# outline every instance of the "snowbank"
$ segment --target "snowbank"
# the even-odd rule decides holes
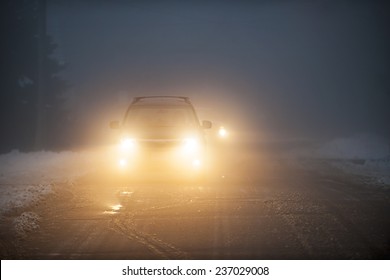
[[[21,153],[18,151],[13,151],[7,154],[0,155],[0,215],[12,209],[19,208],[23,208],[36,203],[44,197],[52,192],[54,184],[60,182],[70,182],[92,170],[93,164],[96,160],[97,154],[90,152],[77,153],[75,152],[41,152]]]
[[[381,159],[389,155],[390,149],[389,145],[384,139],[371,135],[365,134],[346,138],[339,138],[331,141],[327,143],[321,145],[315,152],[315,156],[319,158],[344,159]]]
[[[362,134],[349,137],[339,138],[334,139],[327,142],[317,143],[319,142],[311,142],[307,141],[304,146],[297,148],[292,148],[288,154],[288,157],[294,158],[327,159],[337,160],[378,159],[382,159],[390,155],[390,147],[389,142],[382,138],[366,134]]]
[[[49,184],[56,181],[72,180],[84,174],[90,170],[93,155],[92,153],[60,152],[41,152],[21,153],[18,151],[14,151],[4,155],[0,155],[0,184]]]
[[[326,143],[314,144],[309,148],[297,149],[291,152],[288,156],[292,159],[327,160],[328,163],[345,173],[361,177],[365,177],[366,183],[370,184],[390,186],[390,149],[389,142],[382,138],[376,136],[364,134],[348,137],[335,139]],[[302,166],[310,168],[310,163]]]
[[[21,153],[18,151],[13,151],[7,154],[0,155],[0,217],[12,210],[24,211],[29,206],[36,204],[46,196],[54,191],[54,186],[58,183],[64,182],[71,183],[76,179],[85,174],[93,170],[104,157],[104,153],[100,151],[89,151],[80,153],[74,152],[41,152]],[[12,225],[17,237],[22,238],[26,237],[29,233],[39,229],[39,222],[40,218],[38,214],[30,211],[27,211],[14,218]]]
[[[372,159],[361,161],[338,161],[332,162],[332,166],[333,166],[346,173],[359,176],[364,177],[364,183],[369,184],[373,184],[377,186],[385,186],[387,189],[390,185],[390,157],[380,159]]]
[[[17,236],[22,238],[27,236],[27,234],[38,229],[39,229],[39,224],[40,216],[37,214],[33,212],[24,212],[18,217],[14,219],[13,223]]]

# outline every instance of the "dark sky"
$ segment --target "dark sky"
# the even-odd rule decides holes
[[[251,129],[270,138],[294,139],[343,137],[359,133],[373,133],[390,138],[390,99],[389,58],[388,5],[380,1],[68,1],[50,0],[48,12],[48,30],[59,45],[56,56],[69,65],[63,74],[73,86],[67,94],[68,102],[74,117],[86,123],[95,121],[94,130],[108,122],[109,118],[119,118],[132,96],[141,95],[172,94],[188,95],[193,98],[196,105],[214,110],[218,118],[236,129]]]

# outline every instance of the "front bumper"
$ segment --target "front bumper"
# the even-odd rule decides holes
[[[137,146],[129,150],[123,151],[123,149],[119,151],[116,164],[121,173],[132,178],[143,179],[184,179],[199,178],[204,173],[206,166],[206,160],[203,146],[188,150],[182,143],[181,141],[146,141],[144,142],[138,142]]]

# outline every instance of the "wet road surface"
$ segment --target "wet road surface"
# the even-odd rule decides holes
[[[11,232],[3,232],[1,245],[3,258],[21,259],[388,259],[390,255],[390,202],[388,189],[360,183],[345,174],[328,172],[319,173],[279,163],[253,172],[240,174],[239,178],[219,177],[201,185],[193,184],[121,184],[99,179],[92,174],[71,185],[58,185],[55,193],[39,204],[29,209],[40,215],[40,227],[23,238],[15,238]],[[3,229],[7,221],[2,221]]]

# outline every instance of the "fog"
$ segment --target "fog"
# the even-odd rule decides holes
[[[65,106],[72,121],[70,143],[91,143],[107,136],[108,122],[113,119],[121,119],[133,96],[166,94],[189,96],[204,116],[225,124],[234,131],[265,141],[298,140],[325,140],[367,133],[390,140],[390,129],[388,123],[390,116],[389,60],[388,5],[380,1],[72,1],[47,0],[47,32],[58,46],[53,56],[67,67],[59,74],[71,85],[64,94]]]

